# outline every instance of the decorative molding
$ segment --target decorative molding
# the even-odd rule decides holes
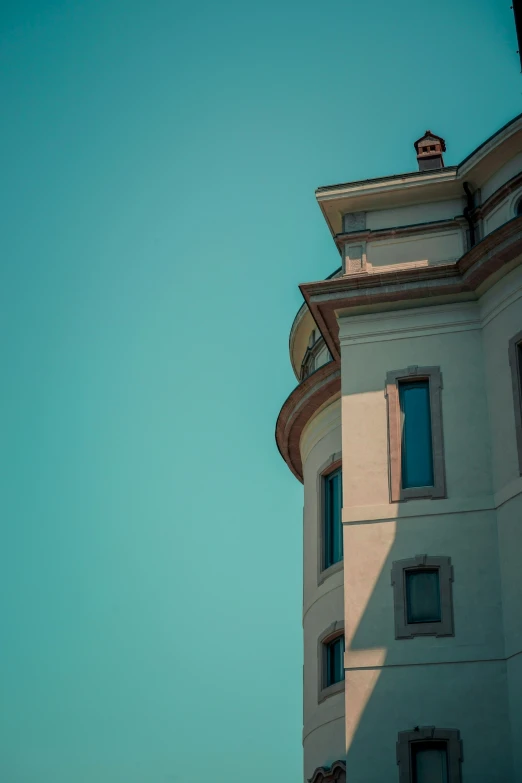
[[[334,238],[336,245],[340,248],[347,244],[368,242],[373,241],[381,241],[393,239],[397,240],[407,237],[414,239],[419,235],[423,235],[444,232],[451,230],[461,230],[465,225],[465,221],[464,217],[459,215],[449,219],[444,219],[436,221],[428,221],[421,223],[387,228],[358,230],[337,234]]]
[[[477,289],[522,254],[522,216],[509,221],[488,235],[460,258],[457,262],[388,272],[363,273],[345,276],[335,279],[300,285],[300,289],[333,357],[339,359],[340,352],[337,317],[340,311],[348,311],[355,307],[422,300],[439,296],[450,297],[457,301],[476,300],[479,296]]]
[[[308,779],[309,783],[346,783],[346,765],[344,761],[337,760],[329,767],[320,767],[315,770],[311,778]]]
[[[340,367],[338,362],[331,361],[321,367],[295,388],[284,403],[277,420],[275,435],[276,441],[280,454],[299,481],[303,482],[303,472],[302,459],[300,451],[300,438],[306,424],[324,405],[339,396],[341,388]]]
[[[305,424],[300,442],[300,448],[303,464],[305,464],[315,447],[326,437],[331,433],[337,430],[339,443],[341,439],[341,410],[340,399],[328,405],[324,406],[321,412],[314,417],[309,426]]]

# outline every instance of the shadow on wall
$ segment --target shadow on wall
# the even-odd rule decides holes
[[[364,523],[345,524],[345,574],[349,577],[345,587],[346,681],[347,779],[352,783],[382,783],[386,781],[412,781],[411,773],[397,766],[399,732],[410,732],[426,726],[459,731],[465,760],[462,766],[462,779],[476,783],[506,783],[513,778],[505,662],[503,658],[503,640],[495,510],[460,513],[433,513],[435,501],[417,501],[390,504],[390,518]],[[442,636],[435,635],[396,639],[396,633],[392,569],[394,562],[411,558],[418,555],[450,557],[453,569],[452,606],[454,635]],[[461,781],[458,770],[455,775],[425,778],[430,781]]]

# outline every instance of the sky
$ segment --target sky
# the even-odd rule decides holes
[[[301,300],[298,283],[324,278],[341,264],[313,195],[317,186],[415,170],[413,143],[428,128],[447,139],[446,163],[453,166],[521,110],[522,80],[510,0],[442,0],[438,3],[266,0],[262,3],[159,0],[4,0],[0,9],[0,215],[1,470],[0,515],[0,779],[6,783],[250,783],[302,782],[302,488],[279,456],[274,439],[275,417],[296,383],[288,360],[288,333]]]

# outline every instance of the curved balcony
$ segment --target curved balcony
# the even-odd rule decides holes
[[[306,377],[302,381],[289,396],[282,407],[277,420],[275,434],[277,446],[283,458],[294,475],[303,483],[303,470],[300,449],[300,439],[304,428],[312,416],[316,413],[328,402],[340,395],[341,383],[340,363],[331,360],[321,366]]]

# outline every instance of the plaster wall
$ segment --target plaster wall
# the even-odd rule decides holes
[[[342,432],[344,501],[347,779],[369,783],[396,779],[395,744],[398,732],[421,724],[460,729],[464,744],[466,780],[512,782],[511,732],[504,647],[501,576],[494,495],[491,477],[491,452],[480,309],[477,303],[440,305],[395,312],[340,318],[342,385]],[[387,411],[383,385],[388,371],[414,366],[440,366],[443,381],[442,408],[447,494],[444,500],[418,500],[390,505],[388,483]],[[454,570],[453,595],[455,636],[395,640],[393,597],[390,574],[393,561],[421,554],[450,556]]]
[[[522,752],[520,746],[522,731],[522,570],[520,566],[520,554],[522,550],[522,487],[516,443],[511,371],[508,354],[509,341],[522,328],[522,268],[518,267],[501,280],[482,297],[481,306],[487,393],[489,400],[489,419],[492,447],[492,470],[497,518],[504,629],[515,775],[516,783],[522,782]]]
[[[489,438],[484,426],[487,416],[479,312],[475,302],[419,308],[388,313],[340,318],[342,385],[343,451],[343,471],[345,510],[360,506],[386,506],[385,512],[389,515],[387,412],[384,387],[386,372],[414,365],[440,367],[443,381],[443,425],[448,499],[469,500],[491,495],[490,457]],[[431,505],[444,504],[448,501],[431,501]]]
[[[434,725],[447,728],[459,727],[465,755],[462,766],[462,780],[471,783],[512,783],[513,779],[509,731],[505,731],[508,724],[506,664],[499,661],[439,666],[391,667],[383,670],[369,669],[346,673],[347,753],[347,779],[352,783],[397,783],[396,742],[399,731],[425,725]]]
[[[366,215],[366,227],[371,230],[411,225],[440,220],[451,219],[462,214],[464,203],[462,199],[453,199],[437,202],[411,205],[382,210],[369,211]]]
[[[492,450],[492,474],[494,491],[498,492],[519,477],[511,375],[508,353],[509,340],[522,329],[522,266],[513,270],[482,296],[480,303],[480,315],[483,326],[483,338],[485,373],[485,381],[489,402],[490,435]]]
[[[343,759],[345,750],[344,693],[333,694],[319,704],[319,672],[318,639],[331,624],[344,619],[343,566],[319,584],[319,549],[320,499],[318,493],[318,475],[326,462],[341,451],[341,406],[338,398],[312,418],[303,431],[300,445],[303,464],[304,494],[303,533],[304,570],[303,601],[304,667],[303,728],[304,763],[305,779],[309,778],[317,767],[328,765],[338,759]]]
[[[381,272],[397,265],[420,266],[426,266],[438,263],[458,260],[464,251],[464,238],[462,230],[456,229],[434,233],[425,233],[421,235],[402,237],[396,237],[388,239],[369,241],[366,249],[367,263],[377,271]]]

